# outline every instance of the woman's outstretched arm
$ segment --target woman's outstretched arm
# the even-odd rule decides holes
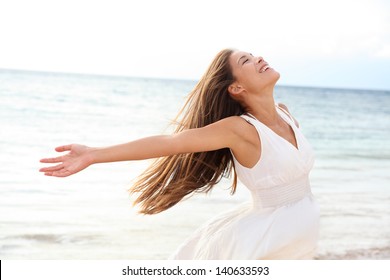
[[[67,154],[58,157],[41,159],[41,163],[59,163],[54,166],[41,168],[40,171],[48,176],[65,177],[76,173],[84,169],[93,164],[99,163],[147,159],[184,153],[202,152],[227,148],[233,148],[245,134],[241,129],[244,122],[240,117],[230,117],[202,128],[186,130],[177,134],[153,136],[140,139],[126,143],[107,147],[95,148],[74,144],[57,147],[56,152],[68,152]]]

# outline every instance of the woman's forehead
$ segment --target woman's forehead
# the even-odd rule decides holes
[[[233,58],[238,59],[244,56],[254,56],[251,53],[243,51],[237,50],[238,51],[234,51],[231,56]]]
[[[239,56],[248,55],[252,55],[248,52],[243,51],[237,50],[233,52],[232,55],[233,56]]]

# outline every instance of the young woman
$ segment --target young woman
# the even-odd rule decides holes
[[[238,177],[251,192],[253,199],[251,203],[220,215],[199,229],[171,256],[175,259],[309,259],[313,257],[318,237],[319,211],[311,192],[308,176],[314,161],[313,151],[299,129],[299,125],[289,112],[286,106],[275,104],[273,92],[280,75],[261,57],[255,57],[249,53],[227,49],[218,53],[206,72],[190,94],[187,101],[176,119],[178,129],[171,135],[153,136],[110,147],[94,148],[76,144],[57,147],[56,152],[69,152],[60,157],[41,159],[42,163],[60,163],[54,166],[39,169],[44,175],[62,177],[69,176],[97,163],[158,158],[138,179],[131,192],[138,195],[136,201],[141,207],[141,213],[155,214],[168,209],[193,192],[207,192],[224,176],[233,174],[232,193],[235,191]]]

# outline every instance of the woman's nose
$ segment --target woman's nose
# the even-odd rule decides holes
[[[259,63],[260,63],[264,60],[263,57],[259,56],[256,58],[256,62]]]

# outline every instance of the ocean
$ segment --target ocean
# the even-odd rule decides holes
[[[240,184],[234,197],[229,194],[229,179],[224,179],[209,195],[199,194],[158,215],[150,216],[139,215],[127,191],[133,181],[151,161],[124,162],[95,165],[76,175],[66,178],[45,177],[37,170],[45,165],[39,163],[39,158],[57,156],[54,147],[71,143],[80,143],[92,146],[107,146],[157,134],[169,133],[171,123],[196,81],[35,72],[0,69],[0,259],[165,259],[200,225],[217,214],[249,199],[249,192]],[[286,104],[299,122],[304,133],[316,151],[316,162],[311,175],[312,190],[321,206],[321,229],[317,259],[390,259],[390,91],[276,86],[275,100]]]

